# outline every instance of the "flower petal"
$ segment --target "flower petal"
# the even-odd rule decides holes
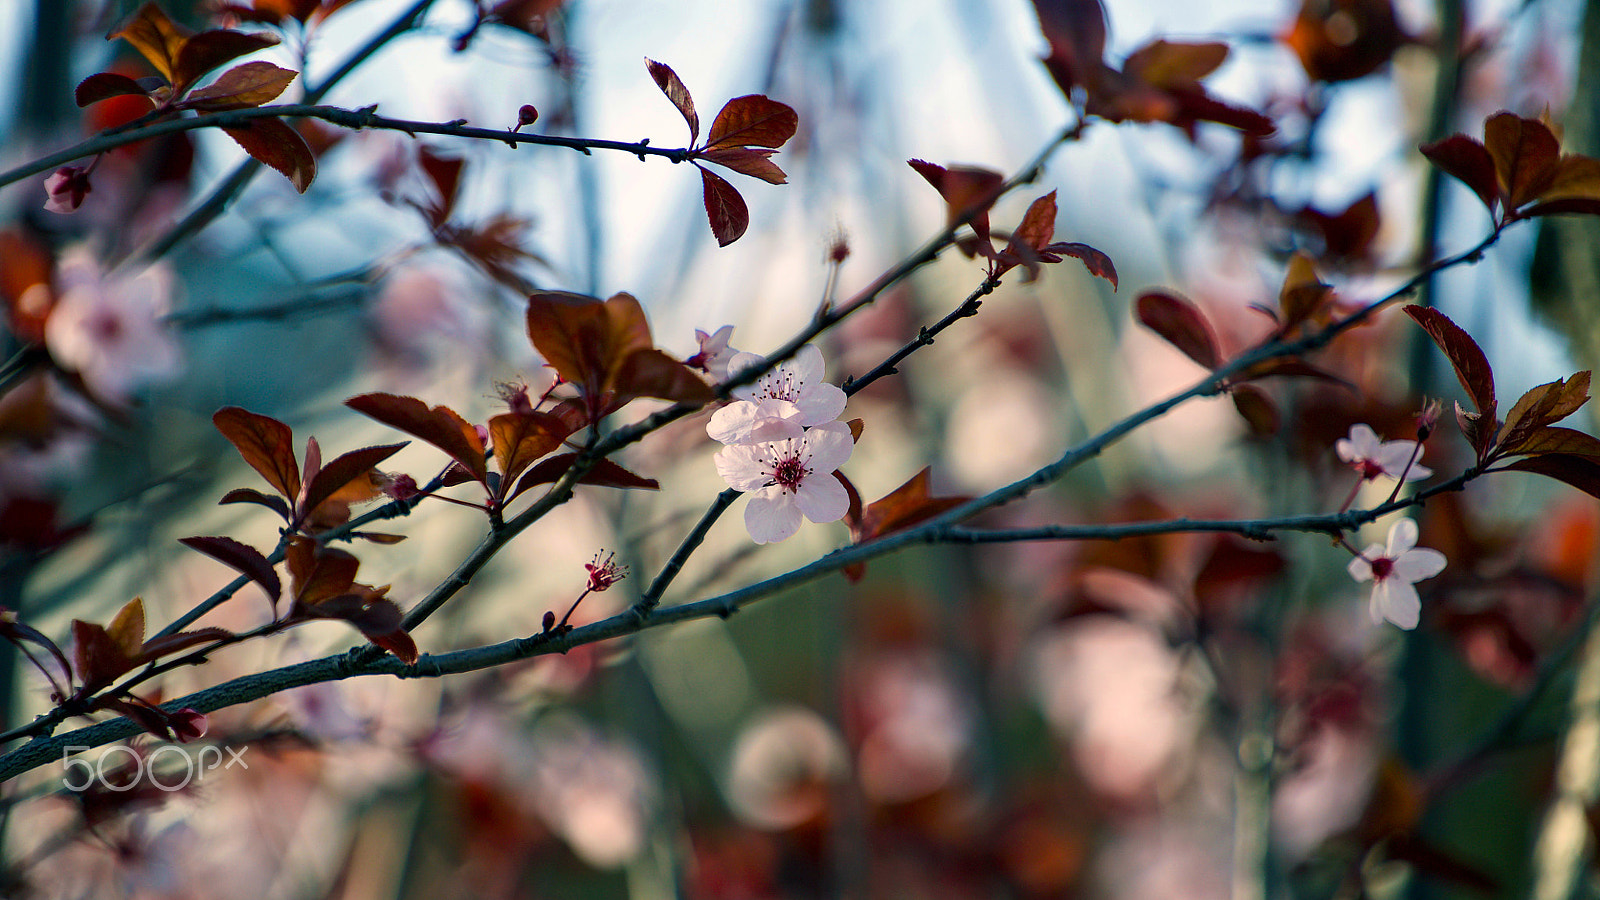
[[[778,486],[761,489],[751,494],[745,512],[745,525],[752,539],[759,544],[779,542],[795,534],[801,525],[801,510],[792,496]]]
[[[822,424],[838,418],[846,406],[847,396],[840,387],[827,383],[809,384],[795,399],[800,424],[808,427]]]
[[[818,425],[806,431],[803,441],[809,458],[808,466],[817,475],[829,474],[840,467],[850,458],[854,445],[854,441],[847,423],[835,421]]]
[[[1375,618],[1381,617],[1406,630],[1414,629],[1420,621],[1420,598],[1414,587],[1408,582],[1395,578],[1387,578],[1374,586],[1372,600],[1372,611]]]
[[[1418,527],[1414,519],[1408,518],[1401,518],[1392,525],[1388,534],[1385,556],[1391,559],[1397,559],[1415,546],[1418,536]]]
[[[1417,548],[1408,551],[1395,559],[1392,573],[1393,577],[1412,583],[1430,578],[1438,574],[1446,567],[1447,559],[1442,552],[1428,548]]]
[[[1375,544],[1368,547],[1361,556],[1354,557],[1347,566],[1347,570],[1353,579],[1359,583],[1373,579],[1373,570],[1370,560],[1380,557],[1382,553],[1382,547]]]
[[[751,445],[735,444],[726,446],[715,454],[714,463],[718,472],[733,489],[747,492],[766,486],[771,480],[770,462],[762,451],[766,449],[765,445]]]
[[[845,515],[849,505],[848,495],[840,482],[832,474],[832,470],[815,472],[798,486],[794,499],[800,511],[814,523],[825,523],[837,521]]]

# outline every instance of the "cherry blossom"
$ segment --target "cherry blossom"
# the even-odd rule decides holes
[[[725,325],[709,334],[696,328],[695,333],[699,348],[696,354],[684,361],[687,366],[703,371],[719,382],[727,377],[729,363],[740,351],[729,346],[733,325]]]
[[[1373,543],[1349,563],[1348,571],[1357,582],[1374,581],[1369,608],[1374,622],[1379,623],[1386,619],[1403,629],[1415,629],[1420,619],[1420,599],[1413,583],[1438,575],[1447,563],[1446,556],[1437,550],[1414,547],[1419,533],[1417,523],[1408,517],[1394,522],[1387,537],[1387,546]]]
[[[53,360],[64,369],[78,373],[90,390],[103,399],[120,402],[135,388],[175,373],[179,364],[177,347],[161,320],[169,306],[173,282],[169,269],[156,264],[134,274],[105,273],[88,250],[79,246],[64,252],[57,273],[58,299],[45,325],[45,342]]]
[[[755,543],[769,543],[783,540],[798,532],[802,516],[818,524],[842,519],[848,507],[848,495],[832,473],[847,461],[854,447],[848,424],[835,421],[815,426],[796,438],[752,444],[734,444],[726,446],[715,455],[716,468],[732,488],[751,494],[745,515],[745,525]]]
[[[1338,456],[1359,473],[1363,480],[1373,480],[1382,475],[1411,482],[1432,476],[1432,470],[1417,463],[1421,456],[1418,442],[1406,440],[1381,441],[1371,427],[1365,424],[1355,424],[1351,429],[1348,438],[1339,439],[1335,445]]]
[[[725,444],[753,443],[796,438],[802,429],[836,420],[844,408],[848,399],[841,388],[823,381],[825,366],[821,350],[809,343],[800,348],[792,358],[768,371],[753,383],[733,390],[736,400],[714,413],[708,423],[706,432],[714,439]],[[736,373],[764,362],[763,358],[753,353],[738,353],[728,364],[728,371]]]

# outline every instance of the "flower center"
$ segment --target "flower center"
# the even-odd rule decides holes
[[[1374,480],[1385,474],[1383,467],[1375,461],[1366,459],[1358,461],[1355,466],[1363,479],[1368,480]]]
[[[778,371],[769,373],[758,382],[757,399],[774,399],[795,402],[805,386],[803,381],[796,379],[794,373],[780,368]]]
[[[803,460],[798,456],[790,456],[777,461],[772,470],[773,483],[792,493],[796,491],[800,485],[810,473]]]
[[[1375,581],[1382,581],[1391,575],[1394,567],[1394,560],[1385,557],[1381,557],[1371,561],[1371,565],[1373,576]]]

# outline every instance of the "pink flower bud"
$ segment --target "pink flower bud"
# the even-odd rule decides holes
[[[88,167],[65,166],[59,169],[47,178],[45,186],[49,198],[44,208],[49,211],[64,214],[75,212],[81,205],[85,197],[92,189]]]

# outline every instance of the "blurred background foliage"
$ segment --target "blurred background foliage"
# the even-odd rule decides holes
[[[1338,548],[1304,535],[1259,545],[1219,536],[916,549],[872,563],[859,583],[835,576],[739,613],[445,681],[335,681],[212,715],[210,741],[248,749],[249,770],[212,771],[181,793],[95,806],[61,795],[55,768],[6,785],[7,895],[66,897],[1566,897],[1592,896],[1600,650],[1589,644],[1600,524],[1592,498],[1516,475],[1482,481],[1419,512],[1424,544],[1444,551],[1451,568],[1423,586],[1424,624],[1411,634],[1372,625]],[[480,422],[497,407],[497,383],[549,383],[522,326],[530,288],[638,295],[660,346],[687,358],[699,330],[734,324],[734,345],[761,353],[807,324],[833,279],[845,297],[943,227],[944,206],[906,159],[1016,171],[1075,115],[1045,66],[1038,10],[1023,0],[766,0],[739,4],[580,0],[488,4],[440,0],[327,94],[326,102],[403,118],[510,128],[526,103],[547,133],[681,146],[684,124],[645,73],[644,56],[671,64],[707,111],[728,97],[761,92],[796,107],[801,131],[780,156],[791,183],[743,189],[754,224],[740,243],[719,250],[705,225],[696,177],[659,159],[304,126],[321,173],[303,197],[271,170],[253,177],[203,230],[181,226],[245,159],[225,136],[195,132],[106,156],[79,212],[47,213],[41,177],[4,188],[0,286],[13,312],[7,355],[39,338],[22,333],[30,288],[86,278],[114,303],[155,305],[128,345],[99,347],[107,381],[18,377],[0,403],[0,602],[53,636],[73,618],[102,622],[137,594],[162,625],[220,586],[228,574],[175,539],[215,533],[270,547],[275,526],[255,510],[214,503],[229,488],[257,485],[208,418],[228,403],[280,418],[334,452],[396,438],[340,405],[364,390],[413,394]],[[1059,191],[1058,238],[1091,244],[1116,260],[1121,290],[1068,265],[1004,286],[970,319],[849,404],[867,426],[847,473],[871,500],[931,463],[936,494],[978,494],[1025,474],[1073,442],[1199,377],[1199,368],[1131,322],[1129,299],[1157,286],[1194,298],[1233,350],[1260,334],[1292,252],[1303,249],[1352,304],[1381,296],[1428,259],[1470,247],[1490,227],[1475,196],[1430,171],[1415,148],[1506,109],[1565,123],[1564,149],[1596,155],[1596,18],[1581,3],[1348,0],[1207,4],[1112,2],[1106,58],[1116,63],[1155,37],[1229,44],[1210,91],[1278,123],[1268,139],[1219,125],[1095,121],[991,217],[1008,228],[1037,194]],[[1281,427],[1256,432],[1223,399],[1188,405],[985,525],[1284,515],[1336,510],[1352,482],[1331,448],[1357,422],[1406,438],[1424,396],[1459,396],[1448,369],[1399,316],[1384,315],[1317,358],[1352,384],[1272,384]],[[416,635],[425,652],[528,635],[578,597],[594,554],[615,551],[635,576],[580,605],[575,624],[621,611],[719,489],[700,416],[630,450],[627,465],[662,482],[660,494],[591,490],[528,532]],[[1593,224],[1554,220],[1510,232],[1481,263],[1442,274],[1425,293],[1482,343],[1506,397],[1592,363],[1597,349]],[[110,102],[78,111],[71,89],[93,71],[147,71],[105,34],[133,2],[0,2],[0,166],[11,168],[138,113]],[[868,370],[981,282],[980,264],[950,252],[822,340],[835,381]],[[481,535],[481,516],[436,503],[398,523],[404,544],[361,548],[362,571],[404,605],[442,579]],[[730,515],[665,600],[694,600],[793,567],[842,543],[837,524],[756,552]],[[414,3],[356,0],[306,24],[287,19],[268,58],[317,84]],[[230,650],[161,682],[166,696],[350,646],[353,632],[331,623]],[[192,26],[274,17],[290,3],[165,5]],[[416,212],[439,193],[422,156],[462,162],[447,230]],[[42,687],[7,661],[7,726],[48,708]],[[1428,444],[1426,464],[1452,474],[1472,460],[1449,423]],[[251,587],[206,622],[246,629],[268,614]],[[434,451],[413,445],[392,462],[421,481],[441,465]]]

